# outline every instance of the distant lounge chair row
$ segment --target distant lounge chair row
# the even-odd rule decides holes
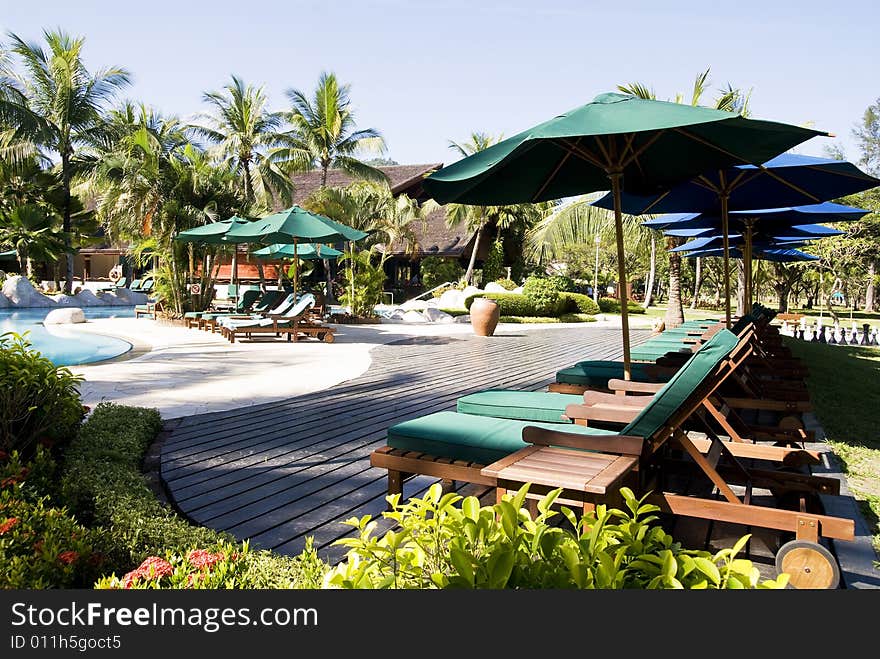
[[[311,337],[330,344],[335,340],[335,328],[324,323],[322,313],[316,309],[317,299],[311,292],[299,296],[279,290],[265,291],[245,290],[233,311],[188,312],[183,319],[187,327],[220,333],[231,342],[241,338],[251,339],[256,335],[274,335],[294,342],[303,337]]]
[[[839,480],[810,474],[809,466],[821,463],[820,452],[804,448],[805,430],[744,423],[737,410],[780,411],[796,418],[809,402],[803,386],[802,367],[785,349],[770,322],[772,311],[758,307],[753,314],[739,319],[732,332],[712,321],[689,325],[654,342],[658,357],[633,371],[634,380],[623,380],[622,365],[613,361],[579,365],[590,378],[579,392],[534,392],[493,390],[460,397],[455,411],[443,411],[398,423],[388,428],[386,445],[372,452],[370,464],[387,470],[389,494],[402,493],[405,479],[417,475],[494,487],[498,496],[529,482],[535,495],[562,486],[564,499],[590,509],[597,503],[619,504],[618,489],[626,485],[672,515],[774,529],[794,537],[776,552],[777,568],[790,573],[796,587],[836,587],[840,569],[821,539],[854,540],[854,520],[825,514],[821,496],[839,495]]]

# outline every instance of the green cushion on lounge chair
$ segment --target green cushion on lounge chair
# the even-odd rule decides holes
[[[388,429],[387,444],[393,448],[430,454],[434,456],[485,464],[489,464],[528,445],[521,439],[523,428],[533,426],[556,430],[560,429],[559,424],[496,418],[442,411],[393,425]],[[589,435],[600,435],[617,434],[611,431],[571,424],[564,427],[567,432]]]
[[[739,340],[736,335],[726,329],[718,332],[698,350],[652,398],[650,402],[635,419],[622,430],[619,434],[646,437],[651,437],[663,424],[667,423],[673,414],[705,379],[710,372],[724,359],[737,344]]]
[[[516,419],[552,423],[572,423],[569,419],[563,417],[566,406],[570,404],[579,404],[583,402],[583,396],[550,392],[542,392],[507,390],[487,390],[460,397],[457,401],[457,412],[499,418]]]
[[[574,366],[559,370],[556,374],[556,382],[560,383],[598,387],[607,387],[609,379],[623,379],[623,362],[593,360],[580,362]],[[632,379],[639,381],[651,381],[648,375],[644,370],[645,365],[634,363],[631,366]]]

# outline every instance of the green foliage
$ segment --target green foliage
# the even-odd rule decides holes
[[[566,302],[565,311],[570,312],[575,312],[585,314],[594,314],[599,313],[600,309],[599,305],[589,296],[581,293],[566,292],[562,292],[559,297]]]
[[[505,274],[504,261],[504,252],[502,240],[495,240],[489,247],[486,258],[483,263],[482,270],[482,282],[493,281],[501,277]]]
[[[186,556],[193,548],[216,553],[235,540],[227,534],[190,524],[157,499],[140,470],[144,454],[161,429],[161,418],[156,410],[101,403],[95,409],[68,450],[61,480],[61,494],[70,509],[81,522],[97,530],[95,544],[105,557],[104,573],[124,574],[150,556]],[[314,559],[305,552],[301,557],[291,558],[262,551],[246,553],[245,572],[241,582],[255,588],[308,587],[316,581]]]
[[[499,278],[493,282],[500,285],[509,291],[514,290],[512,289],[518,288],[516,282],[511,279],[503,278]]]
[[[348,252],[338,260],[349,264],[344,271],[344,292],[341,298],[342,303],[350,307],[353,315],[361,317],[369,317],[374,315],[374,307],[381,302],[386,276],[382,267],[372,263],[370,250],[364,250],[355,254],[353,258]]]
[[[592,315],[584,313],[567,313],[561,315],[558,320],[565,323],[590,322],[595,322],[596,318]]]
[[[621,308],[619,299],[613,298],[602,297],[604,298],[599,298],[598,303],[599,308],[602,313],[620,313]],[[643,314],[647,311],[638,304],[628,299],[628,314]]]
[[[65,509],[53,506],[48,495],[43,493],[49,489],[54,473],[54,464],[47,450],[39,448],[32,462],[23,462],[19,453],[15,452],[8,456],[0,456],[0,566],[0,589],[34,589],[88,587],[97,574],[102,561],[101,555],[94,552],[94,534],[79,524]]]
[[[560,294],[562,282],[548,278],[530,277],[525,281],[523,288],[523,294],[534,306],[538,315],[550,316],[558,315],[562,308],[560,304]]]
[[[466,272],[456,259],[446,258],[434,256],[427,256],[420,261],[419,268],[422,284],[425,289],[430,289],[444,282],[459,282],[463,277]]]
[[[503,316],[537,316],[544,315],[536,307],[533,301],[523,294],[507,293],[477,293],[466,298],[465,303],[465,307],[469,310],[472,303],[475,298],[480,297],[488,298],[497,301],[500,307],[500,314]]]
[[[732,548],[713,553],[684,549],[656,523],[658,508],[637,498],[628,488],[621,489],[626,511],[598,504],[594,512],[579,518],[567,507],[560,509],[566,523],[557,526],[549,522],[560,513],[551,509],[562,490],[555,490],[540,500],[535,520],[524,506],[528,485],[493,506],[481,507],[477,498],[443,493],[439,484],[432,485],[426,496],[401,503],[399,495],[388,496],[393,510],[383,515],[398,525],[380,537],[374,535],[378,524],[368,516],[347,520],[358,536],[341,539],[336,543],[348,547],[347,558],[327,574],[327,586],[351,589],[427,589],[444,588],[493,589],[716,589],[781,588],[787,584],[786,576],[764,582],[750,560],[736,559],[749,536],[743,538]]]
[[[460,316],[469,314],[467,310],[460,309],[442,308],[439,310],[450,315],[454,317]]]
[[[524,324],[548,324],[560,322],[560,319],[555,317],[533,316],[500,316],[499,322],[503,323]]]
[[[13,333],[5,333],[0,336],[0,450],[8,452],[17,450],[27,457],[31,456],[38,441],[65,443],[72,438],[83,416],[83,411],[77,388],[83,377],[73,375],[66,367],[57,367],[47,358],[31,349],[26,337]]]

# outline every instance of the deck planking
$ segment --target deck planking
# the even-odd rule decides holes
[[[386,428],[396,423],[441,410],[454,410],[457,397],[488,388],[541,390],[554,380],[555,372],[580,360],[621,358],[620,329],[587,327],[509,331],[490,337],[423,337],[407,339],[373,348],[371,366],[363,375],[323,391],[254,406],[166,421],[161,457],[161,476],[174,505],[193,522],[250,540],[252,546],[291,555],[299,553],[310,535],[322,557],[335,562],[345,551],[332,543],[352,531],[342,521],[367,514],[377,516],[385,509],[386,471],[369,466],[369,452],[384,444]],[[434,479],[419,477],[406,482],[405,497],[423,493]],[[648,331],[632,331],[633,346],[648,338]]]

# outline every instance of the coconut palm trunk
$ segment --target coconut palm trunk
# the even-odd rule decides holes
[[[650,308],[652,301],[656,270],[656,239],[654,235],[652,235],[650,245],[650,253],[649,270],[646,279],[645,298],[642,305],[645,309]]]
[[[702,271],[702,264],[701,257],[696,257],[695,262],[695,277],[693,297],[691,303],[690,308],[695,309],[698,303],[701,285]]]
[[[870,260],[868,268],[868,280],[866,288],[864,310],[866,312],[872,312],[874,308],[875,298],[875,287],[876,265],[876,261]]]

